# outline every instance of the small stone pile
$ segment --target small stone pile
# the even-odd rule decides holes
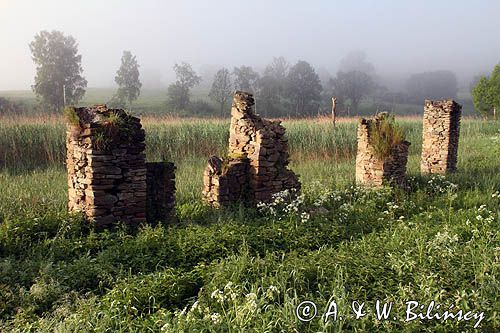
[[[450,99],[451,100],[434,101],[426,100],[424,106],[423,129],[423,143],[421,159],[421,172],[425,174],[428,173],[437,173],[442,174],[456,170],[459,136],[461,112],[462,106]]]
[[[86,219],[94,223],[97,228],[109,227],[119,221],[132,226],[146,222],[147,218],[146,203],[149,192],[155,193],[159,191],[158,184],[163,185],[156,179],[147,186],[147,164],[145,160],[145,133],[138,118],[127,115],[122,109],[109,109],[104,105],[97,105],[92,107],[72,108],[66,109],[69,122],[67,132],[67,140],[68,204],[69,211],[82,211]],[[168,190],[172,191],[172,187],[167,185]]]
[[[393,183],[397,185],[404,185],[406,180],[406,167],[408,156],[408,149],[411,142],[405,141],[392,147],[388,156],[383,158],[376,155],[372,144],[370,140],[370,131],[372,122],[379,122],[382,118],[386,116],[386,113],[380,113],[373,119],[360,119],[357,133],[358,143],[356,161],[356,183],[360,185],[365,185],[375,187],[380,187],[385,182]]]
[[[270,121],[262,118],[254,113],[252,109],[254,102],[252,94],[237,91],[234,95],[231,113],[231,119],[228,156],[226,161],[215,156],[211,157],[204,173],[204,188],[203,193],[206,200],[214,206],[225,205],[239,201],[252,205],[258,202],[268,202],[272,200],[272,195],[286,189],[300,189],[300,183],[297,176],[287,168],[289,162],[288,141],[285,135],[285,130],[280,121]]]

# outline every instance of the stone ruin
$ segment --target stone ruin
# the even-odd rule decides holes
[[[423,128],[423,142],[421,160],[421,173],[437,173],[442,174],[456,170],[459,135],[459,130],[462,106],[450,99],[451,100],[434,101],[426,100],[424,105]]]
[[[207,202],[214,206],[225,206],[240,201],[248,205],[254,205],[258,202],[271,202],[273,194],[288,189],[295,189],[300,190],[300,183],[297,176],[287,168],[289,161],[288,142],[285,136],[285,130],[280,121],[272,121],[263,119],[252,111],[254,100],[253,95],[245,92],[238,91],[234,94],[232,106],[228,155],[224,160],[216,156],[211,156],[204,172],[204,184],[203,195]]]
[[[146,163],[147,175],[146,180],[147,196],[146,205],[147,221],[154,222],[164,220],[173,217],[175,210],[175,193],[176,189],[175,184],[175,172],[176,168],[173,162],[152,162]]]
[[[170,163],[145,163],[145,133],[138,118],[129,115],[120,109],[108,109],[104,104],[91,107],[72,108],[66,109],[68,119],[67,138],[68,205],[69,211],[80,211],[84,213],[86,220],[94,223],[97,228],[109,227],[119,221],[131,226],[136,226],[142,223],[165,219],[173,214],[175,199],[175,167]]]
[[[392,147],[388,156],[383,158],[379,157],[375,152],[370,139],[371,133],[371,126],[372,122],[378,122],[388,114],[383,112],[378,114],[372,119],[360,119],[358,127],[357,136],[358,142],[356,160],[356,184],[377,187],[382,186],[384,182],[393,183],[397,185],[404,185],[406,181],[406,167],[410,142],[404,141]]]

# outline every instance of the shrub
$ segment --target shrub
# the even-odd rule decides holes
[[[216,114],[216,111],[214,107],[209,103],[205,101],[199,100],[197,100],[190,103],[188,108],[189,112],[193,114],[194,115],[212,115]]]

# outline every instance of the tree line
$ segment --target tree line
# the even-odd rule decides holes
[[[215,73],[208,96],[213,103],[191,100],[191,90],[203,80],[188,63],[175,64],[173,68],[176,76],[176,81],[168,86],[166,93],[166,104],[168,109],[177,113],[204,113],[225,116],[233,90],[241,90],[254,93],[257,102],[256,111],[267,117],[291,116],[295,117],[310,116],[327,112],[334,96],[338,110],[348,115],[355,115],[364,99],[385,103],[422,104],[424,99],[456,98],[458,89],[455,73],[448,71],[437,71],[414,74],[407,79],[404,89],[399,92],[392,92],[384,87],[376,73],[373,65],[367,61],[366,53],[358,51],[349,54],[341,60],[336,76],[320,77],[314,67],[304,60],[291,64],[283,57],[275,57],[260,74],[250,66],[244,65],[230,69],[223,67]],[[36,68],[35,83],[32,87],[42,108],[54,112],[59,111],[63,106],[77,104],[84,96],[88,81],[84,78],[78,46],[75,39],[58,31],[40,31],[29,45]],[[140,80],[139,64],[135,56],[129,51],[124,51],[115,78],[118,88],[108,104],[114,107],[130,108],[140,95],[142,84]],[[471,89],[476,109],[483,114],[493,113],[498,109],[500,92],[500,67],[497,66],[490,78],[484,77],[477,81]]]

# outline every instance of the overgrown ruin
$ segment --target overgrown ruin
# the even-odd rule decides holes
[[[459,136],[460,126],[461,110],[462,106],[450,99],[451,100],[434,101],[426,100],[424,105],[423,128],[423,140],[421,160],[421,172],[425,174],[428,173],[437,173],[442,174],[456,170]]]
[[[262,118],[253,112],[254,99],[252,94],[238,91],[234,94],[232,106],[228,155],[225,160],[212,155],[204,172],[204,185],[203,194],[205,199],[214,206],[222,206],[241,201],[251,206],[259,202],[268,202],[272,200],[273,194],[288,189],[300,189],[300,183],[297,176],[287,168],[289,162],[288,141],[285,135],[285,130],[280,121],[270,121]]]
[[[80,211],[84,213],[85,218],[99,228],[108,227],[120,222],[133,226],[150,221],[167,218],[173,211],[175,197],[174,166],[167,164],[150,164],[145,162],[145,133],[138,118],[129,115],[120,109],[108,109],[104,104],[91,107],[67,108],[65,112],[68,119],[67,138],[68,204],[69,211]],[[147,206],[148,198],[158,199],[162,202]]]
[[[383,186],[384,182],[391,183],[398,185],[404,185],[406,178],[406,167],[410,142],[404,140],[392,145],[388,144],[387,154],[381,156],[376,151],[372,138],[375,134],[373,131],[380,127],[377,125],[387,117],[387,113],[379,113],[372,119],[360,119],[357,132],[357,138],[358,142],[356,160],[356,184],[377,187]]]

